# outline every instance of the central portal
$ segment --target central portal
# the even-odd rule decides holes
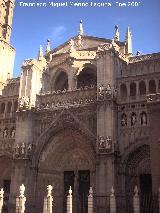
[[[71,185],[72,188],[73,200],[73,211],[79,213],[87,213],[87,202],[88,194],[90,186],[90,171],[88,170],[81,170],[77,171],[65,171],[64,174],[64,213],[66,212],[66,198],[68,194],[68,191]]]

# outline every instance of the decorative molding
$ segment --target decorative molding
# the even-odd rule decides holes
[[[30,105],[30,100],[29,96],[24,96],[20,98],[19,99],[19,108],[20,112],[22,110],[28,110]]]
[[[13,154],[15,159],[26,159],[31,158],[31,157],[33,153],[33,144],[29,143],[30,144],[27,144],[23,142],[24,143],[19,143],[15,144],[14,151],[14,153]]]
[[[98,148],[98,152],[101,154],[106,154],[112,152],[112,141],[111,136],[105,136],[107,137],[102,136],[98,136],[97,142]]]

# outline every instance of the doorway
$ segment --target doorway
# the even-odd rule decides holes
[[[70,185],[72,189],[73,201],[73,208],[74,212],[79,213],[86,213],[88,212],[87,208],[88,194],[90,186],[90,171],[88,170],[80,170],[76,171],[64,171],[64,212],[66,213],[66,205],[68,192]]]
[[[153,211],[153,207],[152,190],[152,178],[151,174],[140,174],[139,178],[140,180],[140,197],[141,209],[141,213],[152,213]]]

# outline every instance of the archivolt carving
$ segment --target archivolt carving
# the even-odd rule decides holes
[[[142,172],[146,173],[146,170],[149,174],[150,172],[150,155],[149,146],[145,145],[143,146],[142,146],[136,149],[134,152],[130,153],[130,154],[126,160],[125,165],[126,170],[126,174],[134,175],[139,174]]]
[[[93,169],[94,155],[94,151],[92,146],[88,140],[82,135],[78,132],[70,129],[66,129],[61,132],[53,137],[48,144],[44,148],[40,158],[39,164],[39,168],[44,168],[61,171],[61,170],[66,169],[71,169],[73,170],[77,168],[86,169]]]

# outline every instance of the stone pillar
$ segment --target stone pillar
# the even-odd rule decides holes
[[[113,186],[111,189],[110,200],[110,213],[116,213],[116,203],[115,194]]]
[[[140,96],[139,95],[139,82],[136,82],[136,97]]]
[[[20,187],[20,194],[16,199],[16,213],[24,213],[25,211],[25,207],[26,197],[24,196],[25,186],[22,184]]]
[[[47,191],[48,191],[47,195],[44,199],[44,204],[43,213],[52,213],[52,201],[53,203],[52,191],[53,187],[50,185],[47,186]]]
[[[3,204],[4,193],[3,188],[1,188],[0,193],[0,213],[2,212]]]
[[[102,199],[100,202],[96,202],[96,208],[100,208],[109,209],[110,201],[110,190],[113,185],[115,185],[115,164],[114,145],[117,140],[117,115],[115,101],[114,93],[116,86],[116,77],[115,73],[118,68],[114,60],[113,54],[109,47],[103,47],[97,54],[97,96],[97,144],[96,149],[97,147],[96,154],[96,186],[95,193],[98,199]],[[107,201],[106,199],[107,196]]]
[[[70,185],[69,193],[67,197],[67,213],[72,213],[72,190]]]
[[[140,213],[140,201],[138,193],[138,189],[136,185],[135,187],[134,191],[133,204],[134,213]]]
[[[76,86],[77,82],[77,76],[75,76],[76,72],[76,68],[71,65],[70,70],[70,72],[68,76],[68,89],[70,90],[74,90],[75,89],[77,85]]]
[[[88,199],[88,213],[93,213],[93,191],[92,187],[90,187]]]

